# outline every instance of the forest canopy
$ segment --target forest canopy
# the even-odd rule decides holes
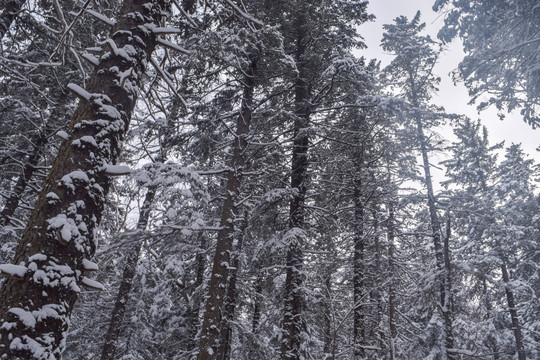
[[[435,0],[432,8],[445,20],[436,38],[428,35],[421,11],[409,18],[403,14],[384,26],[379,47],[392,57],[387,66],[363,56],[363,26],[376,18],[365,0],[86,0],[0,1],[0,360],[102,359],[249,360],[427,359],[440,360],[477,359],[540,359],[540,226],[539,165],[518,144],[494,143],[489,140],[486,111],[474,120],[462,114],[459,106],[444,108],[434,103],[442,77],[433,70],[446,55],[445,44],[460,39],[465,55],[452,76],[467,87],[471,101],[480,111],[494,106],[501,117],[517,111],[533,132],[538,125],[540,106],[540,4],[535,0],[464,1]]]

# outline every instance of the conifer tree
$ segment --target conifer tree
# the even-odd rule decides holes
[[[2,284],[0,312],[3,325],[0,331],[0,355],[14,359],[43,359],[60,358],[63,349],[71,311],[81,286],[102,287],[83,275],[96,266],[90,260],[96,249],[95,229],[99,222],[109,184],[109,176],[122,174],[125,170],[114,165],[137,98],[138,87],[144,68],[156,45],[156,36],[152,30],[159,23],[166,8],[163,2],[134,1],[125,2],[106,42],[98,64],[85,89],[73,84],[68,87],[81,99],[69,128],[69,138],[63,142],[19,245],[13,264],[2,264],[2,272],[10,277]]]

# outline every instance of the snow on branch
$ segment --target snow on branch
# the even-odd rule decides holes
[[[99,64],[99,59],[96,57],[88,53],[84,53],[80,56],[85,60],[91,64],[95,66],[98,66]]]
[[[73,83],[69,83],[67,86],[68,90],[69,90],[75,94],[78,97],[84,100],[89,101],[90,101],[91,97],[91,94],[81,87]]]
[[[106,165],[105,169],[103,173],[107,176],[119,176],[128,175],[130,174],[132,170],[127,166],[119,165]]]
[[[171,49],[187,55],[191,55],[191,52],[188,50],[178,45],[163,39],[159,38],[158,37],[157,42],[160,44]]]
[[[85,12],[86,12],[100,21],[112,27],[113,26],[117,23],[116,22],[99,13],[95,11],[90,9],[86,9]]]
[[[105,286],[99,282],[88,278],[83,276],[81,282],[82,285],[86,287],[94,290],[98,290],[102,291],[105,290]]]
[[[83,268],[87,271],[95,271],[99,270],[99,268],[97,264],[87,259],[83,259],[82,265],[83,263]]]
[[[28,269],[24,266],[20,265],[8,264],[0,264],[0,272],[6,275],[11,276],[19,280],[25,279],[24,278],[24,277]]]
[[[225,0],[226,3],[230,6],[241,16],[251,22],[256,24],[260,26],[264,26],[264,23],[257,19],[255,17],[239,8],[239,7],[230,0]]]
[[[157,28],[153,28],[152,31],[155,34],[160,35],[173,34],[177,34],[181,33],[181,30],[177,28],[165,27],[155,27]]]

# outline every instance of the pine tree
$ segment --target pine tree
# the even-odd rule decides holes
[[[419,147],[424,175],[423,181],[427,191],[427,206],[429,211],[431,234],[435,254],[437,278],[435,286],[439,287],[439,299],[438,304],[444,323],[444,351],[446,358],[455,360],[453,326],[451,276],[451,268],[449,250],[443,241],[448,241],[441,231],[443,225],[438,213],[429,159],[429,153],[431,146],[427,137],[425,127],[432,126],[439,119],[446,114],[437,114],[438,110],[428,105],[431,96],[431,92],[436,90],[436,86],[439,80],[432,72],[439,54],[434,48],[436,45],[430,37],[419,35],[425,26],[420,21],[420,11],[409,23],[407,18],[402,16],[395,19],[395,24],[384,25],[386,32],[383,36],[382,46],[385,50],[393,52],[396,56],[391,63],[385,70],[389,77],[389,84],[401,86],[402,96],[406,102],[404,115],[416,129],[416,141]]]
[[[0,333],[1,340],[0,354],[15,359],[30,359],[59,358],[65,343],[64,339],[73,306],[80,290],[79,285],[102,286],[84,277],[85,269],[93,267],[88,259],[93,256],[96,246],[93,232],[100,219],[104,201],[109,185],[109,176],[118,174],[122,170],[113,165],[117,159],[120,143],[127,128],[136,99],[141,73],[156,44],[156,37],[152,31],[142,31],[146,27],[158,24],[165,8],[163,3],[148,3],[143,1],[125,3],[107,41],[99,62],[85,90],[77,85],[70,85],[70,89],[82,99],[70,125],[70,139],[63,142],[17,250],[13,264],[2,265],[2,271],[10,276],[2,286],[2,303],[0,309],[4,325]],[[135,13],[141,16],[131,16]]]

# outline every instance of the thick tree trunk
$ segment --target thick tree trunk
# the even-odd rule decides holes
[[[247,142],[246,138],[249,133],[252,111],[253,92],[255,85],[255,74],[256,64],[255,59],[246,73],[241,112],[237,120],[237,125],[230,168],[226,188],[226,198],[222,210],[220,225],[221,229],[218,233],[216,248],[203,321],[200,338],[198,360],[211,360],[216,359],[219,345],[220,333],[220,328],[222,321],[223,310],[229,274],[230,260],[236,225],[236,204],[240,191],[242,172],[245,161],[244,153],[247,147]]]
[[[438,281],[440,300],[439,306],[443,318],[445,339],[445,355],[448,360],[452,360],[456,359],[454,352],[454,342],[451,307],[450,263],[449,250],[446,253],[449,261],[445,261],[445,252],[441,240],[441,224],[437,213],[430,166],[428,157],[427,142],[425,138],[421,117],[416,116],[417,134],[420,145],[426,186],[428,195],[428,207],[430,215],[430,222],[434,247],[437,270],[439,274]]]
[[[295,119],[293,127],[293,140],[291,178],[291,188],[297,191],[290,203],[289,220],[289,229],[287,249],[285,290],[284,299],[284,314],[282,327],[281,360],[300,360],[300,355],[302,324],[302,298],[301,289],[303,281],[302,277],[303,257],[303,233],[305,217],[305,198],[307,187],[308,149],[309,139],[306,131],[309,125],[310,110],[309,105],[309,86],[307,82],[307,65],[304,60],[305,50],[305,16],[299,8],[296,23],[296,50],[295,57],[298,73],[295,85]]]
[[[101,360],[113,360],[116,350],[117,342],[120,332],[131,289],[136,272],[138,260],[142,246],[142,241],[138,241],[128,252],[126,257],[122,279],[119,288],[114,307],[112,312],[108,330],[105,336],[105,341],[101,356]],[[156,187],[150,187],[147,192],[140,211],[137,227],[138,230],[145,230],[147,225],[150,213],[150,208],[154,199],[156,191]]]
[[[519,360],[526,360],[526,356],[522,333],[517,311],[516,304],[513,292],[510,286],[510,279],[505,259],[503,257],[501,264],[501,268],[502,278],[504,285],[507,301],[509,311],[511,316],[512,328],[514,335]]]
[[[2,12],[0,15],[0,40],[3,38],[18,14],[22,9],[26,1],[24,0],[4,0],[1,5],[2,5]]]
[[[9,224],[11,218],[17,209],[21,198],[28,184],[36,169],[36,167],[39,161],[44,148],[47,142],[47,137],[42,132],[35,141],[33,150],[27,161],[19,178],[11,194],[7,200],[3,210],[0,213],[0,226],[5,226]]]
[[[82,98],[69,126],[70,139],[63,142],[39,197],[16,252],[14,265],[5,265],[0,269],[11,276],[4,282],[0,294],[0,358],[14,359],[59,359],[63,350],[71,311],[80,291],[79,285],[94,287],[101,286],[84,277],[85,271],[93,266],[86,260],[94,255],[97,244],[93,234],[99,222],[109,186],[109,175],[119,171],[111,165],[116,162],[121,142],[128,127],[137,96],[139,83],[149,57],[155,48],[156,40],[151,29],[159,24],[163,13],[166,9],[164,1],[132,0],[123,4],[118,20],[105,44],[99,63],[89,80],[86,91],[73,84],[69,88]]]
[[[353,358],[356,360],[365,359],[365,354],[366,336],[365,331],[363,298],[365,277],[364,254],[365,247],[364,224],[365,206],[361,191],[362,182],[358,181],[355,183],[354,202],[355,209],[354,216],[354,244],[353,267],[353,347]]]

